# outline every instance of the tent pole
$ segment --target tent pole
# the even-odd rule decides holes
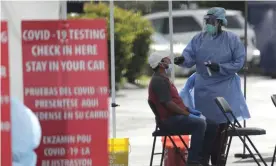
[[[247,29],[248,13],[248,4],[246,0],[245,3],[245,33],[244,31],[245,35],[245,56],[246,54],[245,59],[245,64],[244,79],[244,96],[246,100],[247,97],[247,72],[248,68],[247,63],[247,48],[248,44]],[[245,154],[246,153],[245,144],[243,147],[243,154]],[[244,127],[246,127],[246,120],[244,120]]]
[[[170,0],[168,1],[169,11],[169,30],[170,46],[170,55],[172,64],[174,64],[174,60],[173,47],[173,24],[172,9],[172,0]],[[171,81],[174,82],[175,78],[175,67],[173,66],[171,73]]]
[[[248,68],[247,63],[247,47],[248,43],[247,38],[248,40],[247,34],[247,30],[248,14],[248,3],[249,2],[245,1],[245,25],[244,36],[245,34],[244,38],[245,42],[244,41],[245,47],[245,52],[246,56],[245,57],[244,74],[244,97],[246,100],[247,96],[247,72]],[[241,158],[243,159],[247,158],[252,157],[250,154],[246,154],[246,149],[244,143],[243,145],[243,153],[239,153],[235,154],[236,159],[237,158]],[[246,127],[246,120],[244,120],[243,123],[243,127]]]
[[[110,0],[110,41],[111,59],[111,86],[112,104],[111,103],[112,111],[112,130],[113,138],[116,138],[116,111],[115,107],[119,105],[116,104],[116,99],[115,92],[116,94],[115,83],[115,56],[114,39],[114,4],[113,0]]]
[[[59,1],[60,6],[58,7],[60,8],[59,11],[59,18],[63,20],[66,20],[67,18],[67,1]]]

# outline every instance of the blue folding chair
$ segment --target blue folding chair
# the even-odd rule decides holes
[[[157,155],[161,153],[155,153],[156,137],[164,136],[164,143],[162,149],[160,165],[161,166],[163,165],[164,153],[167,137],[170,139],[176,151],[180,156],[183,162],[186,163],[186,161],[183,155],[182,156],[179,149],[177,146],[171,136],[179,136],[179,137],[181,141],[184,145],[187,150],[189,148],[181,136],[182,135],[190,135],[190,133],[177,133],[171,132],[169,128],[160,120],[160,118],[159,114],[155,105],[152,101],[148,100],[148,103],[151,109],[155,116],[156,123],[156,127],[154,132],[152,134],[153,138],[154,137],[151,156],[150,162],[150,166],[154,165],[153,164],[153,159],[154,155]]]
[[[225,146],[226,152],[221,149],[220,154],[218,158],[218,165],[221,166],[225,166],[226,164],[232,140],[232,137],[239,137],[242,142],[245,146],[245,147],[249,152],[258,166],[261,166],[260,162],[257,160],[252,151],[249,147],[245,140],[248,140],[249,144],[254,150],[258,156],[261,160],[262,163],[266,166],[267,166],[267,164],[253,143],[249,137],[249,136],[258,135],[264,135],[267,133],[264,129],[252,127],[242,127],[233,113],[231,108],[226,100],[222,97],[218,97],[214,100],[227,120],[229,125],[228,128],[224,131],[222,133],[227,141],[226,145],[221,145],[221,147]],[[233,118],[234,120],[235,121],[231,121],[229,117]]]

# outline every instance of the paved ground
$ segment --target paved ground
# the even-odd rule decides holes
[[[129,166],[149,166],[150,153],[151,153],[152,140],[151,134],[154,128],[154,117],[147,104],[147,89],[130,89],[126,90],[121,90],[117,95],[116,101],[121,106],[116,108],[117,124],[117,137],[126,137],[130,138],[131,149],[129,161]],[[276,109],[272,103],[270,98],[271,94],[276,93],[276,81],[265,77],[249,77],[247,80],[247,99],[252,118],[247,121],[248,126],[253,126],[266,129],[268,135],[252,137],[252,139],[259,150],[268,163],[268,165],[271,165],[271,158],[276,142]],[[230,166],[251,166],[258,165],[253,162],[253,159],[245,160],[234,158],[234,154],[237,153],[242,152],[242,145],[239,139],[235,138],[230,150],[230,154],[227,165]],[[182,88],[185,80],[176,80],[176,84],[178,89]],[[161,152],[161,142],[159,139],[158,142],[157,150]],[[156,156],[155,165],[158,165],[161,156]]]

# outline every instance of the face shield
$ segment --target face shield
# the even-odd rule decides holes
[[[206,32],[207,32],[213,35],[214,34],[216,34],[218,30],[218,27],[219,23],[216,17],[212,15],[205,15],[203,21],[203,31]]]

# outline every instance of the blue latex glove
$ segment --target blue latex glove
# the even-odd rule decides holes
[[[200,118],[200,117],[195,115],[191,113],[190,113],[188,117],[191,118]]]
[[[195,116],[200,116],[201,114],[201,112],[197,110],[189,108],[188,109],[191,114],[197,115]]]

